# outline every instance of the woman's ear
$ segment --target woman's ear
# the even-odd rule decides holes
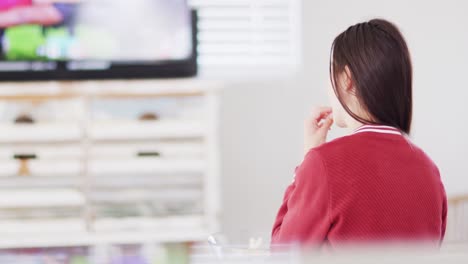
[[[343,80],[344,86],[344,90],[349,93],[354,93],[354,84],[351,72],[349,67],[347,66],[345,66],[343,77],[345,79]]]

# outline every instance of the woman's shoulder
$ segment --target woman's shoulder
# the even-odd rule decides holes
[[[319,153],[324,154],[331,152],[334,153],[338,152],[342,152],[351,151],[352,149],[356,149],[356,147],[362,144],[362,140],[364,139],[358,135],[346,135],[334,139],[323,144],[313,149]]]
[[[413,160],[414,164],[430,167],[439,175],[439,171],[437,165],[424,150],[411,141],[410,137],[403,135],[386,135],[374,133],[361,133],[348,135],[334,139],[311,150],[323,160],[325,164],[330,163],[336,166],[345,161],[348,163],[359,162],[361,163],[364,159],[369,162],[375,159],[375,162],[379,162],[383,159],[393,158],[407,160]]]
[[[309,150],[306,154],[304,158],[304,162],[309,164],[316,163],[314,164],[321,163],[325,167],[327,167],[329,163],[337,160],[345,160],[350,153],[354,150],[356,150],[359,144],[358,139],[354,138],[351,136],[344,136],[335,139],[313,148]]]

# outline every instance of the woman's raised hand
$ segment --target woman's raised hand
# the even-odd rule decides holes
[[[304,150],[305,154],[311,149],[317,147],[326,142],[327,135],[333,123],[332,107],[317,107],[319,108],[314,108],[309,118],[306,119],[304,125]]]

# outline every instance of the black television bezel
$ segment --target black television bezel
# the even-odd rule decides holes
[[[198,16],[196,10],[191,10],[192,36],[192,53],[189,58],[182,60],[159,61],[154,63],[128,64],[119,63],[118,65],[111,65],[110,69],[102,70],[79,70],[73,71],[66,68],[67,61],[57,61],[57,69],[49,71],[0,71],[0,82],[17,81],[39,81],[80,80],[99,80],[122,79],[140,79],[163,78],[186,78],[196,76],[198,71],[197,61],[198,53],[198,25]]]

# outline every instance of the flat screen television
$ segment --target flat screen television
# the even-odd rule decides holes
[[[197,74],[196,12],[191,10],[186,0],[0,0],[0,81],[109,79],[124,78],[148,78],[189,77]]]

